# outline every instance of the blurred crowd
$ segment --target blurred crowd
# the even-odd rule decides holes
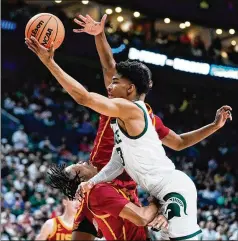
[[[109,41],[112,46],[119,46],[123,43],[130,46],[140,49],[146,49],[153,52],[156,52],[167,55],[170,57],[179,57],[195,61],[207,62],[210,63],[228,65],[238,65],[238,47],[231,44],[227,47],[223,46],[222,40],[218,36],[214,38],[209,46],[206,45],[205,42],[198,32],[196,36],[191,37],[188,32],[184,31],[179,31],[174,33],[163,31],[155,31],[155,36],[151,36],[151,28],[148,28],[148,24],[137,24],[133,25],[129,32],[123,32],[119,25],[115,32],[114,32],[110,26],[110,23],[108,23],[106,28],[108,36]]]
[[[93,112],[78,105],[56,84],[43,82],[37,86],[24,86],[20,91],[4,94],[2,98],[3,108],[10,114],[18,118],[22,123],[17,130],[10,134],[2,137],[1,142],[2,183],[1,190],[1,200],[2,240],[18,240],[22,239],[29,240],[34,239],[44,221],[51,217],[61,214],[62,209],[60,192],[47,186],[46,173],[47,169],[51,163],[64,163],[69,164],[81,161],[88,161],[98,123],[98,115]],[[238,201],[237,178],[237,169],[234,165],[237,158],[237,120],[231,124],[227,123],[224,129],[205,140],[195,146],[179,152],[174,152],[166,147],[166,153],[174,162],[177,168],[187,173],[195,183],[198,191],[198,219],[203,232],[200,237],[201,240],[238,240],[237,207]],[[216,92],[216,101],[209,102],[209,93],[196,87],[186,88],[182,87],[181,92],[176,89],[170,89],[169,93],[160,92],[158,104],[153,111],[160,116],[166,125],[178,133],[182,133],[213,121],[217,107],[223,102],[224,92]],[[148,195],[138,187],[140,201],[146,206]],[[159,233],[152,233],[154,239],[158,238]],[[76,137],[72,136],[73,131]]]

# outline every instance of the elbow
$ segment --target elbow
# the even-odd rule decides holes
[[[184,149],[185,149],[182,145],[178,145],[173,149],[176,151],[180,151]]]
[[[75,92],[73,96],[75,101],[79,104],[84,106],[88,106],[90,101],[90,95],[89,93],[87,94],[82,95],[77,93],[75,95]]]
[[[174,148],[175,151],[180,151],[186,148],[185,144],[183,139],[182,138],[178,141],[177,142]]]

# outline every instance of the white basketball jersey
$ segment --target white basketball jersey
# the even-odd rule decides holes
[[[145,127],[143,131],[140,135],[133,137],[129,136],[118,124],[116,119],[110,122],[114,133],[115,147],[117,151],[120,156],[125,169],[132,179],[137,183],[145,190],[151,194],[151,195],[158,196],[158,192],[160,192],[166,182],[165,181],[171,174],[175,167],[172,161],[167,157],[161,142],[156,131],[151,119],[148,113],[144,101],[136,101],[135,104],[142,109],[144,113],[145,123]]]

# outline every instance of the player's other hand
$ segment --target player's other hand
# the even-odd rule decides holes
[[[168,221],[163,215],[159,215],[155,217],[148,225],[150,228],[151,226],[153,231],[158,231],[162,229],[168,229]]]
[[[88,181],[89,182],[83,182],[79,185],[77,190],[75,194],[75,198],[79,200],[80,202],[82,198],[84,198],[85,194],[84,196],[84,193],[89,192],[94,185],[92,182]]]
[[[40,59],[44,64],[46,64],[52,60],[54,56],[54,52],[53,41],[51,44],[50,48],[48,49],[41,45],[37,40],[37,39],[32,36],[30,37],[32,38],[25,38],[25,42],[29,49],[33,51]]]
[[[232,108],[230,106],[226,105],[223,106],[219,109],[217,110],[214,122],[215,125],[218,129],[224,126],[227,120],[227,119],[232,120],[232,113],[231,115]]]
[[[89,15],[85,15],[87,16],[85,17],[81,15],[80,15],[77,17],[81,19],[79,21],[76,17],[74,20],[74,22],[78,24],[78,25],[82,27],[83,28],[78,29],[74,29],[72,30],[76,33],[80,33],[84,32],[95,36],[103,32],[104,30],[105,23],[107,16],[105,13],[101,20],[101,22],[97,22],[92,19]]]

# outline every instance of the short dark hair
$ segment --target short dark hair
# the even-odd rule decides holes
[[[74,200],[75,198],[75,194],[79,184],[82,182],[81,178],[79,177],[79,173],[76,173],[75,177],[72,180],[69,175],[65,170],[66,166],[65,164],[59,165],[54,164],[49,167],[49,171],[47,172],[48,176],[48,179],[47,184],[51,186],[53,188],[59,189],[69,200]]]
[[[148,93],[151,87],[151,84],[152,74],[150,70],[147,66],[142,63],[138,61],[134,61],[128,60],[127,61],[123,61],[116,64],[116,67],[117,73],[128,79],[135,85],[137,92],[139,95]]]

